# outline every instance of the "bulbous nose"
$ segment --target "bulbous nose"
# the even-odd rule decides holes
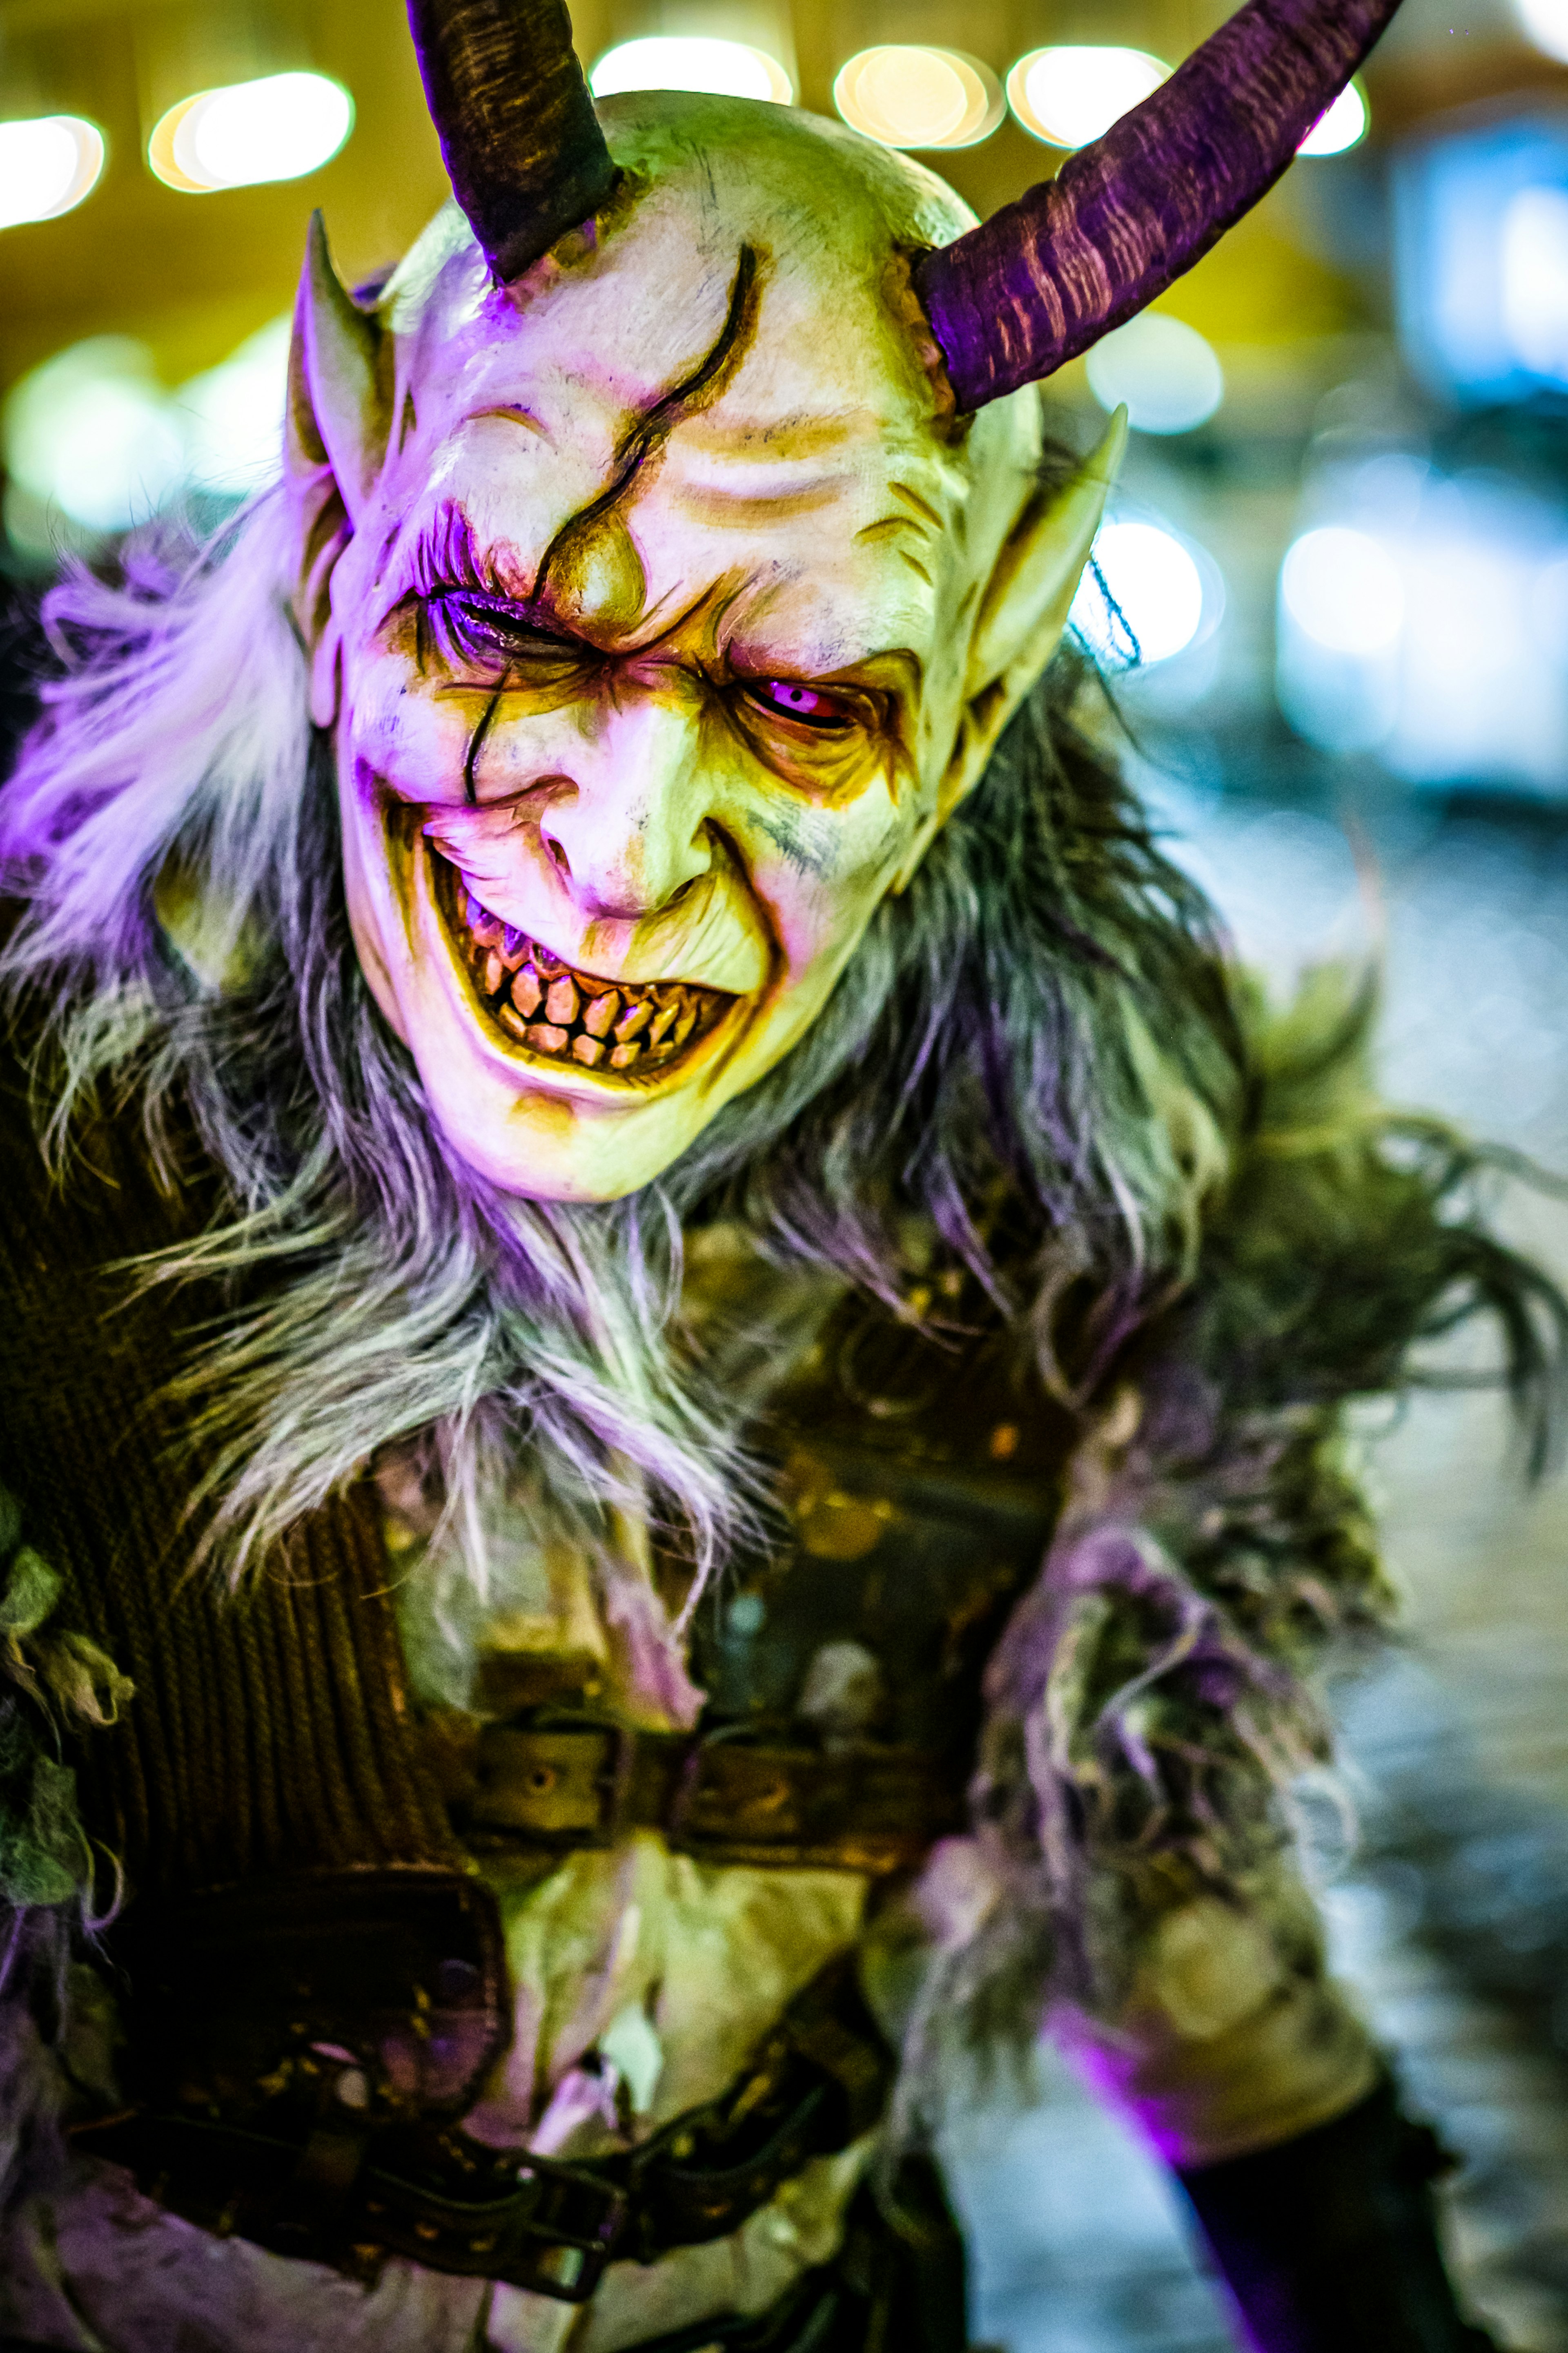
[[[712,862],[709,799],[702,784],[699,713],[651,695],[631,698],[607,714],[540,814],[540,837],[573,899],[595,921],[638,921],[668,906],[686,886],[708,871]]]

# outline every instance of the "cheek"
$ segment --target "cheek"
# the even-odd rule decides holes
[[[464,798],[464,763],[469,738],[484,707],[478,698],[437,695],[423,684],[403,657],[372,648],[351,655],[345,660],[346,742],[354,761],[406,799],[426,801]]]
[[[742,843],[755,892],[768,908],[787,977],[797,980],[823,964],[836,965],[856,942],[888,888],[911,837],[916,820],[912,807],[897,805],[880,784],[847,807],[823,809],[779,798],[755,812],[749,842]]]

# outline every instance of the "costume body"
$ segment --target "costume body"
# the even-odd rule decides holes
[[[16,1321],[43,1345],[9,1368],[5,1479],[50,1562],[72,1566],[58,1614],[133,1670],[138,1696],[79,1746],[88,1829],[142,1881],[108,1968],[78,1967],[58,2096],[73,2127],[69,2167],[14,2203],[5,2232],[0,2316],[26,2343],[153,2353],[188,2330],[224,2347],[617,2348],[759,2316],[794,2345],[832,2283],[889,2079],[877,2032],[896,2048],[940,1965],[943,1915],[977,1901],[960,1798],[983,1724],[982,1675],[1052,1546],[1080,1433],[990,1336],[927,1344],[840,1299],[805,1317],[769,1419],[791,1514],[699,1621],[689,1664],[708,1700],[697,1725],[672,1656],[606,1622],[579,1559],[543,1558],[525,1523],[497,1532],[496,1607],[445,1612],[439,1533],[416,1472],[395,1453],[374,1490],[321,1517],[256,1607],[98,1565],[166,1555],[180,1504],[161,1455],[157,1371],[170,1341],[162,1303],[94,1316],[118,1291],[95,1257],[110,1233],[144,1249],[179,1221],[129,1150],[101,1132],[65,1202],[45,1185],[26,1120],[9,1125],[6,1279]],[[418,2009],[389,2020],[367,1992],[364,1932],[422,1935],[413,1970],[452,1974],[453,1919],[419,1914],[456,1877],[451,1820],[498,1909],[511,2036],[464,2120],[486,2145],[579,2162],[638,2146],[733,2090],[812,1982],[850,1957],[856,1980],[834,2065],[869,2070],[862,2116],[830,2124],[824,2155],[777,2154],[775,2116],[738,2189],[732,2147],[714,2153],[738,2225],[646,2263],[613,2261],[589,2302],[432,2269],[361,2236],[375,2227],[357,2202],[318,2242],[329,2263],[288,2255],[289,2183],[331,2084],[404,2067]],[[1067,2007],[1058,2019],[1174,2161],[1204,2167],[1287,2142],[1358,2106],[1379,2072],[1363,2031],[1325,1978],[1311,1907],[1278,1852],[1219,1902],[1182,1856],[1154,1857],[1119,2014]],[[777,1322],[776,1287],[722,1228],[698,1252],[698,1284],[747,1317]],[[963,2344],[961,2274],[945,2235],[937,2263],[897,2245],[905,2288],[921,2279],[932,2353]],[[283,2018],[312,1930],[353,1957],[300,2021]],[[257,2194],[221,2126],[239,2118],[287,2151]],[[486,2049],[480,2006],[446,2018],[458,2075]],[[198,2134],[195,2150],[126,2116],[127,2091]],[[136,2010],[141,1974],[172,1977],[171,2007]],[[395,2218],[395,2251],[437,2211],[415,2202]],[[616,1774],[613,1744],[643,1738],[644,1767]],[[265,1949],[280,1915],[305,1941]],[[177,2210],[168,2215],[131,2184],[126,2167]],[[546,2232],[524,2254],[557,2265]]]

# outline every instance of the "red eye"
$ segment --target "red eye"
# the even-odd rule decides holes
[[[764,680],[757,681],[748,689],[752,699],[767,712],[817,728],[842,728],[850,723],[850,713],[840,702],[801,681],[785,680]]]

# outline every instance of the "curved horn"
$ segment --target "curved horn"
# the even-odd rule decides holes
[[[510,281],[541,257],[566,230],[585,222],[609,196],[616,175],[572,44],[571,22],[563,0],[408,0],[409,19],[427,98],[456,198],[476,234],[499,283]]]
[[[969,411],[1050,373],[1138,311],[1196,261],[1283,174],[1307,133],[1367,54],[1395,11],[1399,0],[1250,0],[1144,101],[1117,121],[1100,140],[1071,155],[1054,180],[1042,183],[950,246],[921,257],[913,279],[946,364],[960,410]]]

